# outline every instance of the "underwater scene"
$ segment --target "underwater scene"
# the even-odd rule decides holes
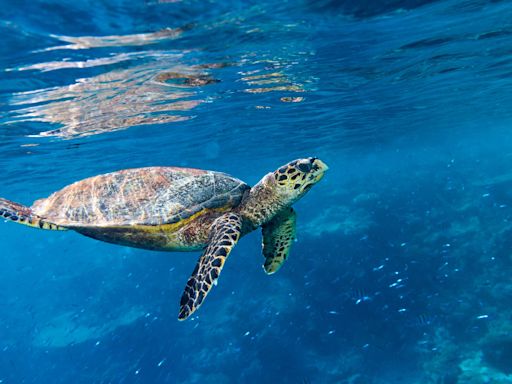
[[[0,216],[1,249],[0,254],[0,384],[180,383],[389,384],[512,384],[512,3],[507,1],[459,0],[296,0],[292,1],[172,0],[1,0],[0,15]],[[75,184],[78,180],[127,169],[133,169]],[[47,200],[41,200],[71,184],[69,188]]]

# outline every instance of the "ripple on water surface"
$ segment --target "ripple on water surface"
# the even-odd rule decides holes
[[[33,137],[57,137],[69,139],[125,129],[132,126],[164,124],[184,121],[195,117],[193,111],[200,103],[216,101],[222,94],[201,90],[206,86],[221,82],[212,72],[230,66],[238,68],[236,78],[231,82],[227,81],[227,88],[223,91],[225,95],[240,91],[253,94],[280,93],[276,100],[296,103],[304,100],[304,96],[293,96],[293,94],[306,92],[312,79],[301,79],[291,71],[303,58],[282,58],[265,54],[244,54],[230,62],[212,62],[203,57],[201,50],[142,50],[138,48],[170,41],[180,38],[188,28],[166,28],[157,32],[125,35],[91,36],[78,37],[51,35],[54,39],[68,44],[52,46],[32,51],[35,55],[49,52],[82,50],[87,52],[78,59],[66,58],[24,65],[7,69],[6,72],[32,72],[35,78],[44,73],[71,70],[80,75],[88,69],[95,75],[78,77],[70,84],[13,93],[9,100],[11,109],[1,123],[6,125],[30,122],[46,123],[49,128],[31,135]],[[105,54],[105,48],[120,48],[136,51],[112,52]],[[264,105],[253,105],[257,108],[270,108]]]

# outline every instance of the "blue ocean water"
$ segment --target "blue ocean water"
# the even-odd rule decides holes
[[[2,235],[0,285],[0,383],[390,383],[447,384],[512,383],[512,256],[512,135],[512,5],[505,1],[450,0],[430,1],[309,1],[122,1],[4,0],[0,9],[0,166],[2,173],[0,196],[27,204],[79,179],[120,169],[156,165],[193,167],[227,172],[253,185],[265,174],[298,157],[317,156],[331,166],[325,178],[295,205],[298,215],[298,239],[287,262],[278,273],[269,277],[262,272],[261,234],[257,231],[243,238],[232,253],[217,285],[198,312],[186,322],[177,322],[179,298],[199,255],[195,253],[161,253],[110,245],[69,232],[40,231],[10,223],[0,223]]]

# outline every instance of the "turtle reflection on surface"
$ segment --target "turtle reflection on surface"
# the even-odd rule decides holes
[[[218,82],[201,69],[172,62],[180,58],[180,55],[166,55],[162,57],[158,56],[156,61],[125,69],[114,70],[91,78],[79,79],[72,85],[45,89],[15,94],[11,101],[12,105],[29,106],[13,111],[7,123],[31,121],[59,124],[59,128],[41,132],[34,136],[55,136],[63,138],[73,138],[120,130],[143,124],[159,124],[186,120],[192,117],[187,112],[203,102],[194,88]]]
[[[215,79],[209,75],[205,74],[184,73],[174,72],[163,72],[154,77],[155,81],[175,85],[173,86],[195,87],[207,85],[219,82],[219,80]]]

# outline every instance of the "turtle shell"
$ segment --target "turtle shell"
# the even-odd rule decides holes
[[[240,180],[223,173],[186,168],[164,167],[150,167],[146,168],[129,169],[88,178],[74,183],[44,199],[37,200],[31,208],[38,215],[53,223],[64,226],[97,226],[158,225],[174,223],[187,218],[204,209],[224,208],[229,209],[238,206],[244,194],[250,187]]]

